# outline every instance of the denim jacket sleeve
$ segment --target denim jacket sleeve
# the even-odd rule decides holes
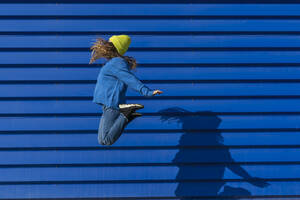
[[[142,95],[148,97],[153,96],[153,91],[140,81],[129,69],[127,64],[123,59],[118,57],[118,62],[110,69],[114,76],[115,76],[131,88],[138,92]]]

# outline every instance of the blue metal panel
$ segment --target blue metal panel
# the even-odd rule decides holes
[[[256,67],[243,66],[237,67],[196,67],[183,66],[181,67],[161,67],[137,67],[135,71],[133,71],[140,79],[149,81],[150,80],[170,80],[174,81],[178,80],[182,81],[186,80],[199,81],[211,80],[209,81],[232,80],[254,80],[258,81],[265,80],[299,80],[300,74],[300,66],[284,66],[278,67],[274,66]],[[9,81],[13,83],[13,81],[58,81],[74,81],[72,82],[86,81],[95,82],[100,69],[99,68],[79,67],[71,67],[67,68],[61,67],[43,68],[42,66],[37,68],[29,68],[25,70],[21,70],[24,68],[0,68],[0,75],[1,73],[0,81]],[[10,77],[9,74],[14,74],[14,77]]]
[[[221,51],[179,51],[169,51],[164,50],[160,51],[127,51],[128,55],[132,55],[138,60],[140,64],[173,64],[177,65],[192,64],[249,64],[296,64],[300,63],[300,51],[238,51],[240,50],[229,51],[225,50]],[[90,53],[86,51],[79,52],[61,51],[54,52],[32,51],[21,52],[15,51],[17,52],[1,52],[0,57],[0,65],[15,64],[55,64],[58,66],[61,64],[87,64],[90,58]],[[95,63],[103,63],[103,60],[100,60]],[[19,59],[10,59],[13,57]]]
[[[178,166],[174,162],[174,165],[166,166],[105,166],[55,167],[43,167],[29,168],[25,167],[15,168],[0,168],[0,172],[1,184],[21,181],[23,182],[38,181],[42,182],[51,181],[97,181],[101,182],[108,181],[130,181],[128,180],[137,181],[149,181],[153,180],[164,181],[175,181],[177,173],[183,168],[191,172],[185,177],[178,177],[178,180],[182,180],[186,179],[199,181],[220,179],[219,174],[215,173],[202,173],[205,172],[217,172],[225,166],[211,164],[195,166],[196,165]],[[287,179],[300,178],[300,165],[296,164],[286,165],[280,165],[276,164],[268,165],[249,165],[243,164],[242,167],[254,176],[257,176],[268,179],[285,178]],[[229,171],[225,170],[223,178],[230,181],[237,180],[242,180],[245,179]],[[236,167],[234,164],[228,164],[227,168]]]
[[[64,183],[58,184],[54,183],[44,184],[30,184],[20,185],[17,191],[14,185],[0,185],[0,190],[4,193],[3,198],[7,199],[24,198],[65,198],[69,199],[82,198],[91,198],[100,197],[104,199],[108,196],[117,198],[126,197],[132,199],[138,198],[147,199],[150,195],[157,198],[172,197],[176,194],[179,196],[192,196],[207,199],[207,196],[213,196],[216,192],[220,190],[220,194],[219,199],[223,196],[240,196],[238,195],[247,196],[271,196],[275,195],[277,196],[300,195],[299,191],[300,183],[297,181],[270,181],[270,186],[263,189],[258,186],[254,186],[245,181],[229,182],[219,182],[215,181],[197,182],[192,181],[192,182],[173,183],[173,182],[135,183],[105,183],[101,184],[93,183],[78,183],[68,184]],[[224,188],[221,187],[226,184]]]
[[[205,98],[200,97],[196,99],[191,98],[189,99],[183,99],[177,100],[174,97],[170,99],[147,99],[149,100],[142,99],[134,100],[136,99],[131,99],[126,102],[133,103],[138,102],[144,105],[144,109],[138,111],[141,113],[156,113],[167,107],[177,107],[194,112],[209,111],[216,113],[239,113],[243,112],[249,113],[266,112],[270,113],[279,112],[287,113],[300,112],[300,106],[298,98],[291,98],[287,97],[285,99],[270,97],[262,97],[258,99],[250,97],[243,99],[239,99],[238,97],[234,97],[227,99],[217,97]],[[80,114],[102,114],[102,108],[95,104],[89,99],[85,100],[66,100],[57,98],[57,100],[33,100],[23,99],[11,101],[12,100],[1,100],[0,115],[16,115],[20,114],[24,115],[37,114],[71,114],[75,115]]]
[[[278,132],[264,131],[251,132],[250,130],[246,131],[233,132],[228,131],[219,133],[212,133],[209,131],[198,131],[195,133],[185,133],[173,131],[168,133],[153,130],[150,133],[141,131],[131,132],[127,129],[123,136],[118,140],[113,147],[122,148],[166,148],[185,147],[189,146],[198,147],[222,147],[226,146],[235,147],[253,148],[266,147],[274,148],[286,145],[294,145],[292,146],[300,145],[300,131],[282,131]],[[89,131],[82,131],[78,133],[70,131],[66,132],[54,131],[50,132],[37,131],[37,133],[33,131],[29,131],[25,133],[5,134],[0,135],[0,149],[4,150],[16,148],[21,149],[37,148],[41,149],[52,148],[74,148],[78,147],[87,148],[102,148],[95,139],[97,136],[96,130],[92,133]],[[218,136],[224,140],[222,143],[219,141],[213,140],[210,138]],[[186,142],[182,143],[180,139],[183,137],[188,138]]]
[[[298,34],[300,30],[300,4],[271,4],[217,3],[203,4],[181,3],[109,3],[105,2],[86,4],[75,1],[69,4],[17,3],[0,5],[0,105],[0,199],[48,199],[52,198],[67,199],[85,198],[104,199],[114,198],[119,199],[185,199],[182,197],[194,197],[198,199],[242,199],[272,199],[300,198],[300,142],[300,38]],[[146,98],[132,90],[128,90],[128,103],[142,103],[146,107],[140,111],[144,115],[129,124],[120,138],[113,146],[101,146],[97,140],[97,131],[102,112],[101,107],[92,102],[93,89],[103,60],[94,65],[88,65],[90,54],[89,48],[98,35],[107,39],[113,34],[129,34],[133,40],[126,55],[133,56],[139,64],[135,74],[151,88],[165,91],[158,97]]]
[[[108,165],[120,165],[120,166],[137,164],[154,165],[163,165],[174,163],[178,165],[185,164],[222,164],[235,163],[239,164],[243,162],[251,163],[255,162],[272,164],[275,163],[299,163],[300,159],[299,156],[300,148],[288,148],[284,147],[278,148],[232,148],[226,147],[204,148],[173,148],[163,148],[159,149],[155,148],[150,149],[144,148],[122,148],[112,149],[108,148],[92,150],[86,149],[79,150],[73,149],[67,150],[63,149],[45,150],[1,150],[0,155],[6,159],[0,160],[0,165],[55,165],[63,165],[61,164],[76,165],[83,164],[90,165],[95,164]]]
[[[39,4],[3,4],[0,8],[0,16],[21,16],[25,15],[36,16],[54,16],[58,15],[63,16],[107,16],[115,15],[122,16],[129,16],[133,15],[138,16],[166,16],[170,15],[183,16],[253,16],[299,16],[300,8],[298,4],[287,5],[281,4],[267,5],[269,4],[192,4],[151,4],[149,7],[149,4],[120,4],[114,3],[112,4]]]
[[[128,125],[128,129],[137,130],[167,130],[182,129],[187,132],[190,129],[201,130],[210,129],[210,130],[235,129],[298,129],[299,127],[300,114],[254,114],[250,115],[245,114],[225,115],[217,115],[217,116],[209,111],[201,111],[195,116],[189,116],[179,113],[173,115],[179,115],[178,118],[183,118],[180,120],[189,121],[185,124],[177,123],[176,121],[171,123],[165,122],[158,116],[146,116],[137,119]],[[45,116],[41,117],[39,116],[17,117],[4,117],[0,119],[1,126],[0,131],[27,130],[95,130],[98,128],[99,118],[98,116],[82,116],[79,114],[74,116]]]
[[[165,31],[170,32],[178,32],[178,31],[187,33],[191,32],[223,31],[227,32],[244,31],[256,32],[261,31],[269,32],[278,31],[293,32],[300,31],[300,19],[258,19],[208,19],[162,19],[146,19],[142,20],[132,19],[90,19],[86,20],[76,19],[71,20],[63,19],[55,20],[57,19],[39,19],[31,20],[26,19],[18,20],[12,19],[8,20],[4,19],[0,21],[0,32],[46,32],[53,31],[74,32],[78,31],[82,32],[99,31],[129,31],[134,32],[145,31],[153,33],[157,33]],[[134,24],[134,26],[129,26],[129,24]]]
[[[300,94],[300,83],[272,83],[265,82],[261,83],[161,83],[151,84],[153,83],[146,84],[153,89],[160,89],[166,91],[160,97],[187,97],[226,96],[224,97],[233,96],[276,96],[280,95],[285,96],[295,96]],[[73,84],[59,83],[45,83],[27,84],[20,83],[16,84],[0,84],[0,97],[88,97],[92,98],[94,88],[94,84],[77,83]],[[138,96],[141,94],[129,88],[128,93],[128,97]],[[156,99],[153,97],[147,97],[147,99]]]
[[[261,34],[247,35],[217,34],[189,35],[188,37],[185,35],[172,35],[172,38],[168,35],[151,35],[150,33],[147,35],[130,35],[132,40],[128,52],[136,48],[191,48],[232,48],[237,47],[244,48],[251,47],[255,49],[271,47],[274,49],[277,47],[286,48],[299,48],[300,44],[300,38],[298,35],[288,34],[283,35],[271,34],[265,35]],[[29,48],[27,49],[33,48],[84,48],[88,49],[95,40],[100,34],[92,34],[90,35],[33,35],[22,35],[18,36],[12,35],[2,35],[0,38],[0,48]],[[100,35],[107,40],[111,35],[104,33]]]

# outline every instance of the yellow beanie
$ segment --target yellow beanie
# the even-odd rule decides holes
[[[122,55],[127,51],[129,46],[131,42],[131,38],[127,35],[114,35],[109,38],[109,42],[112,42],[113,44],[116,48],[120,55]]]

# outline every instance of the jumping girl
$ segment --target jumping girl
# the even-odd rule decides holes
[[[119,138],[127,124],[135,118],[143,115],[134,111],[145,107],[140,104],[126,104],[126,96],[127,86],[137,91],[142,95],[146,97],[154,96],[154,95],[163,93],[159,90],[151,90],[136,77],[130,70],[135,69],[137,65],[136,61],[134,58],[127,56],[123,56],[128,49],[132,39],[127,35],[114,35],[107,41],[100,37],[95,42],[90,49],[92,50],[91,57],[89,64],[91,64],[100,58],[104,58],[108,60],[103,65],[98,76],[93,98],[93,102],[102,106],[103,113],[100,122],[98,132],[98,143],[104,145],[111,145]]]

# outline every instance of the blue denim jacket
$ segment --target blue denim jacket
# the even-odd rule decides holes
[[[148,97],[153,96],[153,90],[150,89],[137,78],[130,70],[128,63],[121,57],[114,57],[107,62],[101,69],[98,76],[96,85],[94,91],[93,102],[101,105],[105,105],[112,108],[119,109],[119,104],[123,104],[126,103],[126,96],[127,87],[129,87],[140,93],[142,95]]]

